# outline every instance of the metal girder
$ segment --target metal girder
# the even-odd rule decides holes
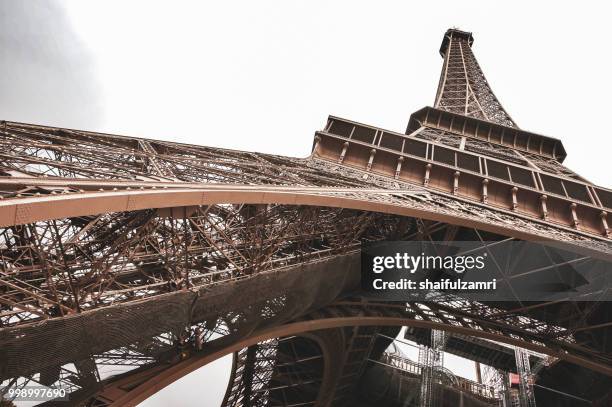
[[[523,349],[516,347],[515,350],[515,354],[517,367],[519,380],[519,401],[520,407],[536,407],[534,388],[534,377],[532,376],[529,358],[529,354]]]
[[[0,121],[0,379],[6,385],[61,384],[89,406],[133,405],[184,375],[224,355],[236,353],[225,405],[327,405],[346,402],[372,356],[377,334],[383,327],[410,326],[432,331],[432,344],[438,354],[446,332],[487,339],[539,352],[612,376],[612,352],[605,335],[612,329],[600,303],[552,302],[493,306],[442,294],[434,302],[386,303],[360,299],[357,251],[362,240],[454,240],[469,230],[484,244],[483,231],[496,237],[555,242],[599,259],[609,259],[612,252],[606,209],[612,207],[612,191],[592,185],[561,164],[565,154],[561,141],[519,130],[494,95],[471,50],[472,34],[453,29],[447,32],[441,50],[445,60],[435,105],[412,115],[407,136],[331,116],[323,132],[316,132],[312,156],[303,159]],[[326,340],[317,340],[313,331],[329,333]]]

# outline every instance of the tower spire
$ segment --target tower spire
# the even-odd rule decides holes
[[[503,108],[491,89],[471,49],[473,38],[471,33],[452,28],[446,31],[440,50],[444,61],[435,102],[436,108],[489,121],[495,123],[511,127],[518,127],[507,112]]]

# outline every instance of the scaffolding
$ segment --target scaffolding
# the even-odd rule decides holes
[[[420,346],[419,351],[419,363],[422,367],[421,376],[420,407],[437,407],[441,405],[442,397],[442,389],[436,379],[436,375],[444,365],[443,360],[444,352],[447,336],[445,332],[440,330],[431,330],[431,347],[424,346]]]
[[[514,348],[515,353],[516,363],[519,380],[519,407],[536,407],[535,397],[533,385],[534,380],[531,371],[529,356],[527,350],[517,347]]]

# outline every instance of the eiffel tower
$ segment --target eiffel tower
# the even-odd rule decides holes
[[[233,354],[232,371],[222,406],[552,406],[612,406],[612,308],[607,301],[547,300],[532,302],[510,301],[494,304],[443,296],[437,301],[395,302],[369,299],[360,289],[360,248],[363,241],[510,241],[555,243],[584,256],[571,261],[590,263],[595,271],[612,253],[608,213],[612,207],[612,190],[592,184],[563,165],[566,154],[562,141],[520,129],[493,93],[472,51],[473,34],[452,28],[445,33],[440,50],[444,61],[434,105],[412,113],[404,134],[333,116],[315,134],[310,157],[303,159],[4,121],[0,122],[0,378],[3,391],[38,386],[66,389],[70,401],[48,400],[43,405],[134,406],[184,376],[224,356]],[[455,354],[487,366],[496,380],[469,381],[444,369],[443,354]],[[419,347],[419,360],[412,360],[400,350],[402,341]],[[547,263],[530,272],[567,266],[559,258],[541,258]],[[609,281],[600,272],[588,283],[609,290]],[[211,392],[204,382],[198,391]]]

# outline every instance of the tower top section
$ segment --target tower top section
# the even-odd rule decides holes
[[[434,107],[450,112],[483,120],[504,126],[518,128],[516,124],[497,99],[487,81],[471,49],[474,40],[471,33],[453,28],[446,31],[440,49],[440,53],[444,59],[444,63],[441,74]]]
[[[472,33],[460,30],[455,28],[452,28],[447,30],[444,36],[440,49],[440,55],[444,58],[447,49],[452,38],[458,39],[462,39],[470,46],[473,44],[474,40]]]

